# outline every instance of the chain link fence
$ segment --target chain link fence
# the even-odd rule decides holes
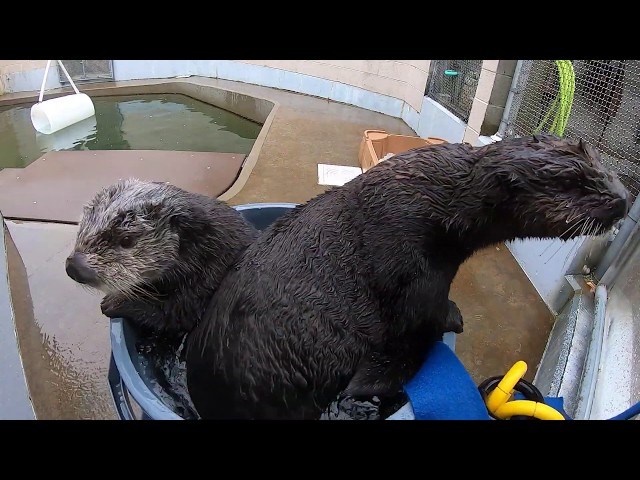
[[[606,165],[617,173],[623,183],[635,198],[640,192],[640,60],[574,60],[575,89],[572,107],[564,136],[571,138],[582,138],[599,150]],[[540,126],[558,92],[559,85],[558,70],[553,60],[527,60],[522,62],[520,73],[513,87],[513,101],[505,123],[499,133],[504,137],[530,135]]]
[[[112,60],[61,60],[64,66],[74,82],[109,81],[114,79],[113,72]],[[57,63],[58,69],[59,79],[62,84],[68,84],[69,80]]]
[[[431,60],[431,71],[425,94],[436,101],[449,110],[466,123],[468,120],[482,67],[482,60]]]

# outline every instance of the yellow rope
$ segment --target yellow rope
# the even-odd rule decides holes
[[[575,76],[573,66],[570,60],[555,60],[558,71],[559,81],[559,91],[544,118],[536,128],[533,133],[539,133],[549,120],[550,116],[554,114],[553,121],[547,132],[562,136],[566,128],[571,111],[575,87]]]

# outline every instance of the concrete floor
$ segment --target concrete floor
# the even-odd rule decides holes
[[[490,377],[504,374],[518,360],[526,361],[528,368],[525,378],[532,382],[553,324],[554,318],[506,246],[498,245],[480,251],[461,266],[453,282],[450,297],[459,307],[464,319],[464,332],[456,339],[456,353],[477,384]]]
[[[38,418],[116,418],[107,386],[107,372],[109,353],[108,320],[100,314],[100,297],[85,290],[65,276],[64,259],[71,249],[75,233],[75,226],[34,223],[6,222],[26,266],[37,325],[18,327],[18,333],[34,408]],[[317,184],[317,163],[358,166],[358,148],[364,129],[383,129],[391,133],[414,135],[413,131],[401,120],[355,107],[297,94],[242,83],[211,79],[198,79],[212,85],[278,101],[280,106],[253,170],[242,190],[228,202],[233,205],[254,202],[304,202],[328,188]],[[475,381],[479,382],[490,376],[502,374],[517,360],[524,360],[530,366],[526,378],[532,381],[554,319],[507,248],[501,245],[479,253],[462,266],[454,282],[451,297],[459,306],[465,319],[465,332],[458,336],[456,351]]]
[[[31,398],[37,419],[116,419],[107,382],[107,374],[110,350],[109,331],[109,320],[100,313],[100,295],[88,291],[68,278],[64,269],[64,260],[73,249],[77,227],[72,225],[32,222],[20,223],[6,220],[6,224],[20,254],[26,269],[33,307],[35,325],[24,324],[16,317],[18,338]]]

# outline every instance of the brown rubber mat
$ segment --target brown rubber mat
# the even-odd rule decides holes
[[[142,180],[169,182],[186,190],[216,197],[228,190],[237,178],[246,154],[227,153],[139,150],[96,150],[92,151],[60,151],[47,153],[23,169],[9,168],[0,171],[0,210],[5,218],[76,223],[81,216],[82,206],[102,188],[115,182],[122,178],[135,177]]]

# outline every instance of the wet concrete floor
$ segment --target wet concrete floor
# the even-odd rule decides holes
[[[8,227],[26,266],[35,313],[35,325],[18,329],[27,378],[37,418],[100,419],[115,418],[107,383],[109,351],[108,320],[100,314],[100,297],[73,283],[64,273],[64,259],[71,250],[76,226],[35,223],[18,223],[7,220]],[[390,133],[415,134],[403,121],[377,113],[312,97],[242,83],[211,79],[197,79],[203,82],[280,102],[280,106],[253,170],[242,190],[228,202],[233,205],[254,202],[304,202],[328,188],[317,184],[317,163],[357,166],[359,145],[364,129],[384,129]],[[465,319],[465,332],[457,337],[456,352],[476,382],[504,373],[516,360],[525,360],[530,367],[526,377],[532,381],[554,319],[505,245],[485,249],[465,263],[454,280],[451,297],[459,306]]]
[[[73,248],[77,227],[72,225],[32,222],[20,223],[6,220],[7,226],[21,256],[27,273],[33,306],[35,325],[23,324],[18,317],[16,323],[20,349],[33,405],[37,418],[46,419],[109,419],[116,418],[108,388],[107,375],[110,350],[109,335],[109,320],[100,313],[100,296],[71,281],[64,271],[64,261]]]

